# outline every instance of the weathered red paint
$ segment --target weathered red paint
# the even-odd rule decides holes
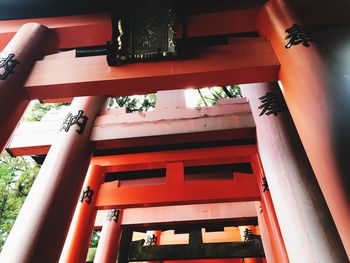
[[[261,206],[267,231],[269,232],[270,242],[272,246],[272,250],[274,254],[274,258],[279,260],[277,262],[284,263],[289,263],[288,257],[281,232],[278,222],[271,196],[270,191],[263,186],[264,182],[265,175],[261,163],[259,156],[257,154],[252,157],[252,165],[254,173],[256,176],[261,197]]]
[[[30,22],[36,22],[44,25],[56,32],[60,39],[59,47],[62,49],[89,46],[105,45],[107,40],[111,38],[111,27],[110,14],[102,13],[98,14],[90,14],[84,15],[40,18],[0,21],[0,50],[10,40],[17,31],[21,25]],[[214,35],[221,34],[230,34],[242,32],[248,32],[255,31],[255,17],[259,6],[249,8],[232,10],[217,12],[212,12],[205,14],[193,14],[188,17],[188,36],[193,37]],[[177,27],[177,36],[182,37],[182,25],[179,23]]]
[[[123,211],[121,208],[119,216],[117,223],[113,220],[108,220],[107,217],[103,226],[100,237],[94,260],[95,263],[116,263],[119,248],[121,233],[121,220]]]
[[[70,262],[79,263],[85,263],[90,243],[92,232],[94,228],[95,220],[97,212],[97,208],[95,207],[95,203],[99,188],[104,179],[105,168],[95,165],[91,165],[87,173],[83,186],[82,191],[90,187],[94,192],[90,203],[87,203],[84,199],[82,203],[80,199],[76,207],[75,211],[69,230],[59,262],[64,263]]]
[[[209,180],[176,184],[168,184],[163,186],[158,184],[150,186],[131,186],[118,188],[117,183],[106,183],[102,185],[98,199],[96,204],[100,209],[104,208],[121,207],[132,207],[144,205],[150,205],[154,206],[161,205],[189,204],[198,203],[237,201],[250,201],[259,199],[259,193],[256,186],[256,181],[254,177],[241,176],[234,179],[220,182],[213,180]],[[150,192],[158,192],[157,196],[149,195]]]
[[[264,249],[265,255],[264,261],[262,262],[274,263],[278,262],[278,258],[276,258],[275,254],[276,254],[274,250],[273,249],[273,241],[274,241],[272,233],[268,228],[267,223],[265,220],[264,211],[262,211],[262,206],[261,202],[255,202],[256,206],[258,221],[259,230],[261,237]]]
[[[346,262],[347,257],[329,211],[325,202],[305,153],[287,109],[282,112],[277,112],[277,117],[273,114],[259,116],[262,110],[260,107],[262,103],[259,98],[263,96],[268,92],[273,92],[277,97],[279,102],[283,104],[283,97],[280,93],[277,83],[263,83],[255,84],[241,85],[242,92],[249,100],[256,125],[258,150],[266,177],[279,224],[290,262],[312,262],[325,261],[332,262],[335,257],[341,262]],[[290,230],[293,225],[293,231]]]
[[[44,258],[46,262],[57,262],[59,258],[69,227],[89,163],[93,149],[93,145],[89,141],[90,135],[95,117],[100,111],[104,105],[105,101],[105,97],[82,97],[80,98],[75,98],[70,110],[73,114],[77,114],[78,110],[83,110],[88,119],[84,133],[78,134],[76,130],[78,126],[72,126],[67,133],[63,131],[58,133],[57,138],[48,155],[27,197],[12,229],[8,237],[0,256],[0,261],[12,263],[22,262],[41,262]]]
[[[33,23],[29,23],[22,26],[8,44],[1,52],[0,57],[6,59],[11,53],[15,56],[11,59],[19,62],[5,79],[0,79],[0,106],[1,104],[0,119],[1,132],[0,135],[0,152],[3,150],[5,145],[23,114],[29,100],[23,87],[25,81],[29,75],[36,60],[51,52],[55,52],[57,48],[58,44],[57,38],[54,33],[44,26]],[[0,73],[3,74],[6,68],[2,66]]]
[[[299,134],[309,159],[332,215],[337,228],[349,257],[350,253],[350,237],[348,229],[350,224],[350,193],[349,180],[350,168],[347,158],[349,154],[349,140],[347,135],[350,131],[348,124],[349,118],[347,105],[349,100],[348,85],[345,80],[346,76],[337,73],[338,69],[333,68],[333,64],[329,56],[320,46],[317,42],[312,42],[308,48],[301,44],[290,48],[284,48],[287,43],[285,30],[295,24],[304,25],[297,15],[298,10],[293,10],[287,1],[275,0],[267,3],[261,10],[257,19],[257,27],[261,34],[269,40],[281,64],[279,75],[282,91]]]
[[[233,83],[245,83],[271,81],[276,81],[279,64],[269,44],[260,38],[255,38],[254,42],[247,43],[238,41],[231,45],[200,48],[192,51],[197,57],[190,59],[128,64],[121,67],[108,67],[105,56],[82,57],[71,59],[58,59],[38,61],[25,85],[29,98],[34,99],[65,98],[79,96],[95,96],[99,95],[122,96],[151,93],[161,90],[167,90],[193,87],[204,87],[218,85],[229,85]]]

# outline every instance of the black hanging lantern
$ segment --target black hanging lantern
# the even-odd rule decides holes
[[[175,40],[176,18],[175,6],[173,0],[128,0],[128,3],[122,7],[116,7],[112,14],[112,40],[107,43],[107,59],[108,65],[112,66],[121,65],[127,63],[139,61],[150,61],[161,60],[166,58],[175,57],[178,53],[178,48]]]

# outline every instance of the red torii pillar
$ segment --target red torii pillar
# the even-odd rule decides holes
[[[273,263],[278,262],[278,257],[276,257],[276,253],[273,249],[273,245],[272,243],[274,242],[273,237],[270,233],[271,233],[267,226],[264,213],[265,213],[262,209],[262,205],[260,201],[256,201],[256,207],[258,220],[258,224],[265,254],[265,258],[263,262]]]
[[[123,209],[116,209],[112,210],[108,210],[104,224],[103,224],[100,238],[96,252],[94,260],[95,263],[115,263],[117,260],[118,252],[120,243],[121,233],[121,223],[122,219]]]
[[[89,187],[93,192],[91,200],[83,200],[81,196],[76,207],[75,211],[64,246],[60,259],[60,262],[64,263],[68,262],[81,263],[85,263],[95,222],[97,211],[95,204],[96,199],[100,185],[103,183],[105,171],[104,167],[95,165],[90,165],[82,190],[82,195]]]
[[[0,125],[1,129],[0,138],[0,153],[3,150],[5,145],[23,114],[29,101],[24,90],[23,85],[30,72],[35,61],[47,54],[55,52],[58,47],[58,40],[54,32],[42,25],[34,23],[29,23],[22,26],[0,54],[0,103],[1,107],[0,116]]]
[[[274,254],[274,258],[279,260],[277,262],[284,263],[288,263],[289,261],[280,229],[276,215],[274,207],[268,187],[266,179],[258,154],[252,157],[252,161],[251,161],[253,169],[258,181],[258,185],[261,197],[261,207],[263,214],[265,220],[264,221],[267,230],[271,239],[272,250]]]
[[[281,112],[284,103],[277,84],[254,84],[240,85],[244,96],[249,100],[256,125],[258,150],[264,170],[283,238],[290,262],[347,262],[347,257],[329,211],[307,158],[292,121],[288,112]],[[266,100],[267,96],[269,102],[272,98],[274,108],[267,107]]]
[[[14,263],[35,262],[57,262],[59,259],[80,192],[94,147],[90,140],[90,136],[93,124],[96,116],[104,106],[106,99],[105,97],[80,97],[73,100],[70,110],[70,114],[63,123],[57,137],[50,150],[14,224],[5,244],[0,257],[0,262]]]
[[[350,237],[349,233],[350,219],[350,163],[348,159],[350,152],[350,126],[349,103],[350,99],[349,86],[349,81],[346,74],[340,74],[333,64],[331,58],[319,45],[316,41],[295,43],[292,29],[299,30],[298,26],[305,26],[293,11],[286,0],[272,0],[263,6],[258,15],[257,22],[257,27],[260,33],[269,40],[281,64],[279,75],[283,94],[309,159],[340,235],[348,255],[350,258]]]

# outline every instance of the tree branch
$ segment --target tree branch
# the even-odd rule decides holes
[[[226,86],[222,86],[222,88],[226,95],[230,98],[234,98],[234,97],[231,93],[227,88]]]
[[[200,89],[197,89],[198,92],[202,100],[206,107],[207,106],[208,108],[208,105],[204,98],[202,93],[201,93]]]

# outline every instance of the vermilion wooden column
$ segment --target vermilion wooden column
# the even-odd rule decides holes
[[[26,199],[0,255],[0,262],[16,263],[31,262],[57,262],[59,258],[79,196],[92,153],[93,147],[89,139],[95,117],[103,107],[106,101],[105,97],[80,97],[74,99],[70,111],[72,115],[68,116],[57,136]],[[84,201],[89,197],[86,195]]]
[[[121,235],[121,225],[123,209],[115,209],[107,211],[107,216],[102,228],[101,234],[94,260],[95,263],[115,263],[117,260],[118,253]]]
[[[253,170],[257,178],[258,182],[258,186],[260,191],[261,197],[261,204],[264,215],[267,230],[271,239],[272,249],[274,253],[276,259],[281,263],[288,263],[289,261],[280,229],[271,197],[266,178],[263,169],[261,165],[259,156],[257,154],[252,157],[252,164]]]
[[[28,23],[21,27],[16,34],[0,54],[0,103],[1,107],[0,114],[0,125],[1,129],[0,136],[0,153],[3,150],[6,143],[21,117],[29,101],[26,96],[25,91],[22,87],[32,68],[36,60],[51,52],[55,52],[57,50],[58,46],[57,36],[50,30],[46,27],[35,23]]]
[[[257,213],[258,221],[259,228],[262,241],[265,254],[265,260],[269,263],[273,263],[277,262],[278,258],[275,256],[275,252],[273,251],[273,247],[272,243],[274,240],[273,241],[273,236],[270,235],[271,231],[269,231],[265,220],[264,212],[262,208],[261,202],[257,201],[256,204]]]
[[[298,136],[292,121],[288,112],[281,112],[284,103],[277,84],[266,84],[249,84],[240,86],[244,95],[249,101],[256,125],[258,150],[262,163],[278,220],[290,262],[347,262],[347,257],[327,206],[325,202]]]
[[[298,26],[306,26],[297,17],[285,0],[270,0],[260,11],[257,21],[257,26],[261,34],[269,40],[281,64],[279,75],[282,91],[307,154],[332,215],[335,223],[348,254],[350,257],[350,237],[349,233],[350,217],[350,163],[348,159],[350,152],[350,117],[349,113],[350,109],[349,100],[350,102],[349,81],[347,74],[338,74],[344,70],[335,68],[330,56],[321,49],[317,40],[310,42],[306,39],[304,43],[300,39],[300,34],[296,35],[300,30]],[[310,36],[309,32],[305,32],[306,36]],[[293,24],[296,30],[292,31]],[[291,40],[295,40],[292,45]],[[339,46],[337,48],[347,48]]]
[[[95,222],[97,211],[95,204],[96,197],[98,194],[98,190],[104,179],[104,175],[105,171],[104,167],[94,165],[90,165],[87,175],[85,179],[81,194],[82,195],[86,189],[91,189],[93,192],[90,200],[84,200],[80,198],[76,207],[72,222],[70,226],[69,230],[60,259],[61,263],[72,262],[77,263],[81,262],[85,263]]]
[[[247,226],[239,226],[240,233],[241,239],[241,241],[246,241],[246,235],[245,231],[249,230],[253,234],[255,235],[256,233],[255,226],[251,225]],[[262,263],[262,260],[259,258],[247,258],[243,260],[245,261],[243,262],[248,263]]]

